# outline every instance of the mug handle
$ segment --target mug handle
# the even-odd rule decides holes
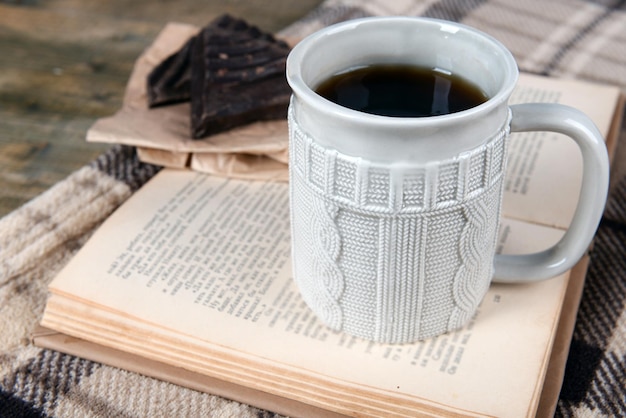
[[[604,210],[609,184],[609,163],[607,151],[602,135],[592,121],[583,113],[570,107],[558,104],[531,103],[511,106],[512,115],[511,132],[540,131],[548,131],[562,133],[572,138],[580,148],[583,162],[583,173],[579,199],[572,222],[560,241],[553,246],[541,252],[519,255],[508,255],[496,254],[494,264],[494,282],[528,282],[542,280],[560,275],[574,266],[587,250],[594,236]]]

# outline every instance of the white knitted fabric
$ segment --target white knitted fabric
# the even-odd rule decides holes
[[[397,343],[416,341],[459,328],[470,319],[488,288],[491,279],[502,193],[508,124],[482,146],[446,161],[417,166],[401,171],[360,158],[344,155],[335,150],[322,147],[302,130],[289,112],[290,145],[290,183],[293,263],[295,279],[307,304],[329,327],[374,341]]]

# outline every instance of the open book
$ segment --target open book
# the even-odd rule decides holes
[[[100,228],[54,280],[41,324],[49,330],[34,336],[35,343],[117,365],[291,415],[408,416],[420,415],[530,417],[537,413],[555,339],[561,346],[560,366],[561,372],[584,275],[585,264],[576,272],[534,284],[516,285],[493,284],[473,319],[461,330],[414,344],[390,345],[369,342],[327,329],[305,306],[291,277],[288,185],[280,182],[247,181],[215,177],[188,171],[164,169],[129,199]],[[499,251],[509,253],[539,251],[560,239],[572,216],[578,196],[582,163],[575,145],[566,137],[550,133],[514,134],[511,139],[504,208],[500,230]],[[590,115],[607,138],[613,138],[621,115],[619,90],[615,88],[523,75],[513,102],[550,101],[573,105]],[[547,376],[555,382],[545,402],[553,406],[558,393],[559,377]],[[92,349],[79,352],[75,347],[83,340]],[[145,359],[143,367],[133,365],[133,359]],[[74,338],[55,338],[57,332]],[[556,333],[561,320],[562,332]]]

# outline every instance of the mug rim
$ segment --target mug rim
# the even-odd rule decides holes
[[[517,82],[519,72],[516,61],[510,51],[498,40],[492,36],[468,25],[446,20],[422,17],[394,16],[375,16],[355,19],[331,25],[309,35],[296,44],[287,57],[286,68],[286,77],[294,95],[311,104],[319,111],[334,117],[339,117],[361,123],[371,123],[377,126],[393,128],[432,127],[453,122],[462,122],[488,112],[507,102]],[[432,25],[437,25],[444,30],[454,27],[455,31],[462,30],[474,36],[481,38],[492,46],[493,50],[498,50],[504,59],[506,71],[502,84],[495,95],[489,97],[487,101],[468,109],[443,115],[419,117],[403,117],[387,116],[368,113],[348,108],[333,102],[316,93],[304,80],[301,73],[301,63],[309,50],[328,37],[336,33],[353,30],[362,25],[395,24],[399,22]]]

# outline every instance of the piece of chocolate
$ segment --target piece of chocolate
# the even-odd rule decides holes
[[[196,37],[191,37],[179,51],[171,55],[152,70],[147,79],[147,95],[149,107],[153,107],[189,101],[191,97],[191,53]]]
[[[191,137],[197,139],[255,121],[282,118],[286,117],[291,90],[285,79],[285,65],[289,49],[288,45],[242,20],[226,15],[217,19],[201,31],[194,41],[191,56]]]

